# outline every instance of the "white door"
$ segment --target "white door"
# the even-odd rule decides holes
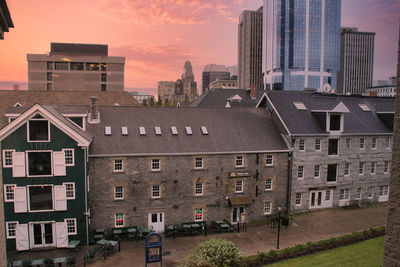
[[[30,224],[31,248],[35,248],[46,247],[55,246],[54,229],[54,223],[52,222],[41,222],[37,223],[32,223]]]
[[[233,207],[232,210],[232,224],[237,224],[240,220],[242,212],[243,213],[245,213],[245,207],[243,206],[239,206],[237,207]]]
[[[153,229],[155,232],[159,233],[163,233],[164,231],[164,212],[159,212],[157,213],[149,213],[148,216],[148,225],[149,229]]]
[[[333,203],[332,189],[328,189],[326,190],[310,191],[310,203],[309,208],[312,209],[321,208],[325,208],[332,207]]]

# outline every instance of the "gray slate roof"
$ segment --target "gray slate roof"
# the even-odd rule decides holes
[[[126,107],[100,107],[101,122],[97,124],[87,124],[87,131],[94,135],[89,154],[116,154],[173,154],[180,153],[184,154],[209,153],[247,152],[262,151],[287,151],[288,147],[279,132],[274,123],[265,110],[261,109],[189,108]],[[120,131],[122,126],[128,126],[129,136],[123,136]],[[112,134],[109,136],[105,136],[105,126],[111,126]],[[140,125],[146,128],[146,136],[140,136],[139,132]],[[177,126],[178,135],[172,135],[170,126]],[[186,135],[185,126],[190,126],[194,134]],[[155,135],[155,126],[161,127],[162,135]],[[201,126],[206,126],[209,135],[202,135]]]
[[[316,113],[311,112],[311,110],[333,110],[341,101],[349,109],[350,113],[344,113],[344,129],[343,134],[389,134],[393,132],[392,129],[388,128],[379,117],[377,112],[389,111],[394,112],[394,98],[379,98],[355,96],[329,95],[325,95],[317,93],[310,93],[286,91],[269,91],[267,95],[278,112],[285,124],[292,135],[311,134],[326,134],[325,124],[324,126],[317,120]],[[308,110],[298,110],[292,102],[303,102]],[[371,112],[362,111],[358,104],[366,104],[371,110]]]
[[[231,107],[255,107],[262,96],[266,91],[258,90],[256,92],[256,99],[252,99],[250,95],[250,91],[245,89],[213,89],[204,94],[191,103],[190,107],[225,107],[226,104],[229,98],[236,96],[234,95],[238,95],[242,98],[241,102],[237,102],[231,101],[230,102]]]

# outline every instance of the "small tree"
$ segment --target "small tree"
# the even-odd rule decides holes
[[[151,98],[150,96],[149,104],[150,106],[154,106],[155,103],[153,95]]]
[[[239,248],[232,242],[227,240],[221,239],[216,239],[212,238],[198,245],[193,253],[189,255],[183,259],[179,262],[179,266],[184,267],[233,267],[238,265],[241,258],[241,254]]]
[[[158,96],[158,100],[156,104],[159,106],[162,106],[162,100],[159,94]]]
[[[145,98],[142,103],[143,106],[147,106],[147,100]]]
[[[166,98],[164,103],[165,104],[163,105],[168,107],[169,105],[168,98]]]

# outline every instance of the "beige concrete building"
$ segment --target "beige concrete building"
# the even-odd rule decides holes
[[[238,89],[238,81],[236,80],[216,80],[212,82],[211,82],[209,86],[210,91],[211,90],[216,89]]]
[[[49,54],[27,54],[28,68],[28,90],[63,91],[124,91],[124,71],[125,57],[114,57],[108,56],[108,45],[88,44],[51,43],[51,50]]]

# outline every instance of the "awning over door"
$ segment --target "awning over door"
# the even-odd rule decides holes
[[[228,199],[230,200],[229,201],[232,206],[243,205],[252,204],[253,202],[251,198],[249,197],[232,197]]]

